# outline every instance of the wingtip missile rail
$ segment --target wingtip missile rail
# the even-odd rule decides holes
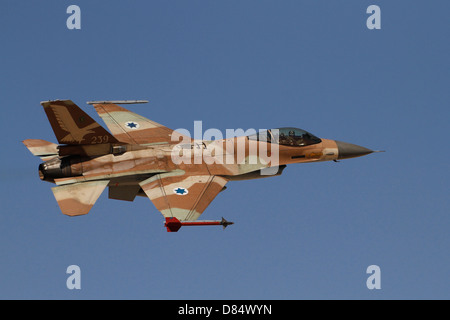
[[[147,103],[150,101],[146,100],[106,100],[104,101],[87,101],[87,104],[93,105],[96,104],[138,104]]]

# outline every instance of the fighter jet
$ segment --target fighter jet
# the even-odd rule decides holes
[[[33,155],[40,157],[43,161],[39,166],[39,176],[41,180],[54,183],[53,194],[63,214],[70,216],[86,215],[107,186],[110,199],[133,201],[136,196],[148,197],[165,218],[164,224],[168,232],[176,232],[183,226],[220,225],[224,228],[233,223],[226,220],[197,220],[219,193],[226,188],[226,182],[279,176],[288,164],[338,160],[363,156],[377,151],[357,145],[329,139],[322,139],[302,129],[291,127],[262,130],[248,135],[216,140],[192,139],[189,135],[180,133],[130,111],[119,105],[148,102],[139,100],[129,101],[89,101],[108,128],[110,133],[70,100],[54,100],[41,102],[59,144],[37,139],[29,139],[22,141]]]

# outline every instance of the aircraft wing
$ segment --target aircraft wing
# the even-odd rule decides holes
[[[176,175],[169,173],[158,174],[141,182],[140,186],[158,210],[162,213],[165,218],[169,218],[174,217],[181,221],[190,221],[198,219],[203,212],[223,188],[228,181],[220,176],[206,175],[190,175],[184,174]]]
[[[172,141],[177,142],[181,141],[181,134],[158,123],[141,116],[113,103],[100,103],[98,104],[94,104],[96,111],[103,120],[111,132],[119,141],[131,144],[167,143]],[[172,140],[173,134],[178,135]],[[184,137],[186,139],[192,140],[190,138]]]

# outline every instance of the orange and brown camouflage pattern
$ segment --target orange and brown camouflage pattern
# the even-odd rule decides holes
[[[96,111],[103,120],[111,132],[117,139],[118,141],[130,144],[141,144],[166,143],[171,140],[172,130],[160,124],[143,117],[115,104],[94,104]]]
[[[147,196],[166,219],[173,217],[181,221],[190,221],[198,218],[229,181],[253,179],[280,175],[285,167],[290,164],[336,160],[364,155],[374,151],[362,147],[333,140],[315,138],[314,143],[300,145],[294,138],[280,134],[277,141],[254,139],[249,136],[244,136],[212,141],[197,141],[112,103],[93,104],[96,110],[111,132],[107,131],[70,100],[42,101],[43,106],[59,144],[36,139],[30,139],[22,141],[32,153],[45,161],[39,167],[40,179],[57,184],[51,189],[63,213],[70,216],[87,214],[103,191],[108,185],[110,198],[120,200],[133,201],[136,196]],[[278,128],[269,132],[274,137]]]
[[[210,175],[193,175],[182,172],[173,171],[169,173],[158,174],[141,182],[140,186],[158,210],[162,213],[164,217],[176,217],[180,220],[196,220],[203,212],[216,196],[224,187],[227,182],[226,178]]]
[[[53,158],[58,156],[58,145],[44,140],[38,139],[27,139],[21,142],[25,143],[24,144],[30,151],[33,155],[38,156],[44,161],[47,161]]]

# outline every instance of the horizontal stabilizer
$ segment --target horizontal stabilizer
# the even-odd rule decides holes
[[[23,143],[33,155],[38,156],[44,161],[46,161],[58,155],[58,153],[57,144],[49,142],[44,140],[38,139],[28,139],[21,142],[23,142]]]
[[[60,208],[63,214],[71,216],[75,216],[87,214],[93,206],[109,182],[109,180],[98,181],[83,182],[60,186],[53,187],[52,190]]]

